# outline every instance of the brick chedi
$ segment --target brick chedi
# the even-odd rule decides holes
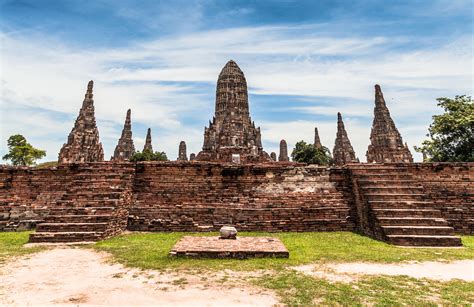
[[[125,161],[130,159],[133,155],[135,153],[135,149],[132,137],[131,122],[131,111],[129,108],[126,115],[126,118],[122,132],[121,136],[115,149],[114,154],[111,160],[121,161]]]
[[[391,162],[413,162],[412,156],[406,144],[403,144],[402,138],[393,121],[384,99],[383,94],[379,85],[375,85],[375,99],[374,118],[370,138],[371,143],[368,148],[366,156],[369,163],[374,162],[380,163]]]
[[[99,140],[99,132],[96,125],[93,96],[93,81],[89,81],[84,100],[78,116],[66,142],[60,150],[58,159],[59,163],[88,162],[92,162],[103,161],[104,157],[103,147]]]
[[[316,147],[318,149],[322,149],[323,147],[321,143],[318,131],[318,129],[319,128],[315,127],[315,132],[314,143],[314,147]]]
[[[188,160],[187,156],[186,147],[186,143],[183,141],[181,141],[179,145],[179,150],[178,159],[176,160],[181,161],[186,161]]]
[[[333,161],[335,165],[344,165],[348,163],[357,163],[360,161],[356,157],[355,153],[346,132],[342,118],[341,114],[339,113],[336,115],[338,116],[337,127],[337,132],[334,149],[333,150]]]
[[[148,150],[149,150],[153,152],[152,142],[151,135],[151,128],[148,128],[146,137],[145,144],[143,150],[143,151]]]
[[[271,152],[270,156],[273,161],[277,161],[277,157],[275,152]]]
[[[284,161],[282,162],[289,161],[288,153],[287,144],[285,140],[281,140],[280,143],[280,151],[278,159],[278,161]]]
[[[271,160],[268,154],[263,151],[262,145],[260,127],[256,128],[250,117],[246,79],[243,73],[235,62],[231,60],[223,68],[218,78],[216,92],[215,115],[204,132],[204,142],[202,150],[196,157],[196,160],[230,162],[232,161],[232,155],[239,155],[242,162],[262,162]]]

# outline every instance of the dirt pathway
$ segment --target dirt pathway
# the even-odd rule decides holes
[[[0,305],[47,305],[56,304],[91,305],[104,304],[117,306],[132,305],[191,306],[272,306],[278,302],[275,296],[271,293],[237,283],[235,287],[229,288],[233,284],[229,281],[222,285],[216,280],[210,281],[199,276],[173,274],[148,271],[144,272],[134,269],[125,268],[121,265],[106,263],[108,256],[104,253],[98,253],[88,249],[72,248],[63,247],[50,250],[4,264],[0,271]]]
[[[411,263],[389,264],[363,263],[321,264],[323,265],[313,264],[292,267],[296,270],[311,276],[328,279],[334,281],[350,282],[357,279],[362,275],[406,275],[415,278],[424,278],[443,281],[454,279],[458,279],[471,282],[474,281],[474,260],[460,260],[451,262],[429,262]]]

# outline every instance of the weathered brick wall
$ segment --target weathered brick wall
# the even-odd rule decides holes
[[[418,163],[411,166],[414,176],[420,181],[424,188],[425,198],[433,203],[436,208],[441,210],[443,216],[448,222],[458,233],[465,234],[474,234],[474,163],[426,163],[422,164]]]
[[[111,224],[110,232],[127,226],[128,208],[131,204],[133,180],[135,169],[134,165],[127,163],[113,163],[102,162],[98,163],[70,164],[51,168],[37,169],[33,168],[0,166],[0,231],[22,230],[34,228],[36,224],[59,209],[69,209],[72,213],[77,207],[113,206],[118,209],[115,213],[117,217]]]
[[[116,227],[123,227],[123,217],[128,214],[128,229],[152,231],[196,231],[215,230],[224,224],[234,224],[241,230],[276,231],[318,231],[353,230],[360,225],[355,203],[357,191],[353,191],[351,168],[326,168],[279,163],[236,166],[202,162],[125,163],[100,162],[77,165],[66,165],[55,168],[43,169],[0,167],[0,231],[30,228],[58,207],[88,206],[90,199],[97,200],[96,205],[100,205],[100,199],[118,196],[108,196],[120,191],[118,197],[121,217]],[[409,171],[424,187],[425,198],[430,201],[443,212],[443,217],[460,233],[474,233],[474,173],[473,163],[451,164],[398,164],[402,168]],[[77,196],[81,190],[85,193],[97,193],[91,196]],[[364,172],[364,164],[358,164],[358,172]]]
[[[422,200],[428,203],[419,208],[429,209],[432,208],[441,210],[442,218],[447,220],[450,226],[454,228],[457,233],[464,234],[474,234],[474,163],[388,163],[386,164],[353,164],[346,166],[350,171],[350,177],[352,182],[356,209],[356,218],[358,226],[365,233],[377,238],[377,234],[370,233],[374,231],[374,221],[366,202],[364,201],[363,192],[359,187],[359,179],[370,180],[379,180],[384,178],[376,175],[377,171],[383,174],[385,168],[395,168],[397,175],[401,178],[407,177],[415,180],[414,185],[421,185],[423,195]]]
[[[64,169],[35,169],[24,167],[16,167],[0,166],[0,231],[22,230],[34,228],[37,222],[43,220],[44,216],[48,214],[48,208],[51,201],[65,192],[67,187],[70,183],[68,172]]]
[[[147,231],[195,231],[218,230],[223,224],[234,224],[239,230],[260,231],[320,231],[353,230],[354,225],[351,187],[348,183],[347,171],[340,169],[329,169],[322,167],[307,167],[278,163],[270,164],[237,166],[206,163],[180,162],[182,163],[146,163],[137,165],[134,192],[135,203],[130,212],[128,229]]]

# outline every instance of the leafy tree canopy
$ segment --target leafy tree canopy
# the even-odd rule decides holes
[[[130,159],[131,162],[146,161],[168,161],[168,159],[165,152],[154,152],[148,149],[145,150],[141,152],[136,152]]]
[[[295,147],[292,152],[291,156],[293,161],[311,164],[328,165],[332,163],[332,158],[329,149],[323,146],[321,149],[317,148],[313,144],[308,144],[303,141],[299,141],[301,142],[296,143]]]
[[[457,96],[453,99],[447,98],[437,98],[438,105],[444,109],[444,114],[433,116],[433,122],[429,128],[428,139],[423,142],[421,147],[415,147],[415,150],[424,154],[427,161],[438,162],[474,162],[474,105],[470,96]]]
[[[5,155],[1,158],[4,160],[10,160],[14,166],[29,166],[34,164],[36,160],[42,158],[46,155],[46,151],[34,148],[31,144],[28,143],[24,136],[17,134],[9,137],[7,142],[9,150],[8,154]]]

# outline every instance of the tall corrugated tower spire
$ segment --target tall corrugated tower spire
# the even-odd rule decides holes
[[[244,74],[235,62],[231,60],[222,68],[217,81],[215,108],[215,115],[209,123],[209,127],[205,127],[203,149],[196,157],[197,160],[232,162],[232,155],[239,155],[242,162],[246,162],[271,161],[270,157],[263,150],[262,145],[260,128],[255,126],[250,117],[248,98],[247,83]]]
[[[375,99],[374,118],[370,138],[371,143],[368,148],[367,153],[367,162],[376,162],[380,163],[389,162],[413,162],[413,158],[408,148],[403,143],[402,137],[397,129],[384,100],[383,94],[379,85],[375,85]]]
[[[338,117],[337,124],[337,132],[334,149],[333,150],[333,160],[335,165],[343,165],[349,163],[357,163],[360,161],[356,157],[355,153],[346,132],[342,118],[342,114],[338,112],[337,117]]]
[[[143,150],[143,151],[148,150],[153,151],[152,143],[151,132],[151,128],[148,128],[146,138],[145,144]]]
[[[59,163],[86,162],[92,162],[103,161],[104,157],[103,148],[99,140],[99,133],[96,125],[94,105],[93,94],[93,81],[91,80],[88,84],[84,100],[78,116],[66,142],[60,150],[58,159]]]
[[[111,160],[129,160],[133,155],[135,153],[135,149],[132,137],[131,122],[131,111],[132,110],[128,109],[124,125],[121,136],[115,149],[114,154]]]

